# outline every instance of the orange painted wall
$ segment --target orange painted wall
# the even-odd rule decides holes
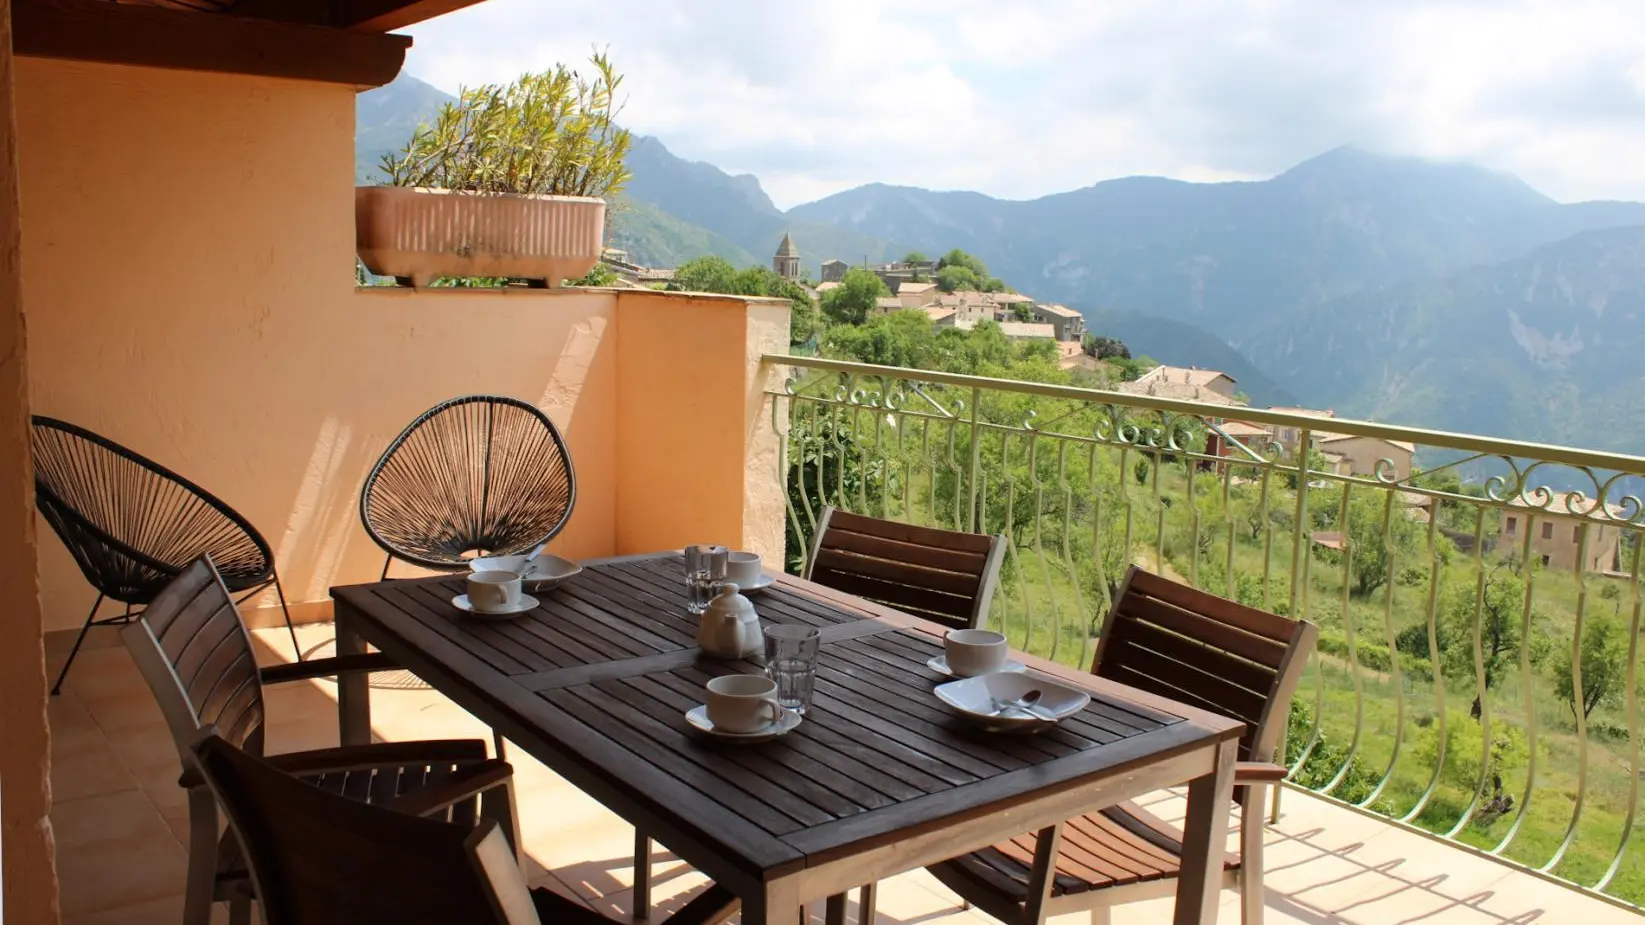
[[[323,604],[332,585],[376,579],[384,558],[358,525],[357,492],[371,464],[405,424],[433,403],[462,393],[495,392],[537,401],[566,432],[578,476],[578,508],[554,549],[574,558],[669,547],[705,539],[781,551],[781,492],[775,480],[777,440],[759,409],[765,387],[758,352],[787,345],[787,303],[613,290],[356,290],[353,280],[353,100],[349,89],[297,82],[24,59],[18,73],[25,297],[38,307],[28,333],[34,411],[85,425],[185,474],[246,515],[273,545],[289,599]],[[55,537],[43,532],[39,569],[48,630],[76,627],[94,596]]]
[[[42,307],[29,330],[34,410],[85,425],[184,473],[246,515],[272,544],[290,598],[323,602],[332,583],[376,579],[383,557],[358,525],[357,491],[371,464],[403,426],[431,404],[460,393],[495,392],[536,400],[566,432],[579,476],[579,505],[557,548],[567,555],[597,555],[612,550],[614,353],[607,341],[617,298],[610,291],[357,291],[353,275],[353,92],[316,84],[24,59],[18,63],[24,224],[32,231],[23,252],[26,297]],[[94,596],[59,543],[42,527],[41,580],[49,630],[76,626]]]

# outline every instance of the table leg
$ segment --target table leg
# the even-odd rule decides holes
[[[766,882],[764,891],[743,898],[741,922],[745,925],[787,925],[795,921],[801,905],[797,880],[792,876]]]
[[[1192,780],[1189,785],[1187,813],[1183,829],[1182,856],[1174,919],[1175,925],[1214,925],[1218,915],[1218,901],[1222,885],[1222,859],[1226,850],[1235,762],[1237,754],[1237,740],[1229,740],[1218,747],[1214,772]]]
[[[338,678],[338,703],[339,737],[342,747],[371,744],[371,730],[369,676],[365,671],[341,674]],[[367,649],[365,641],[354,625],[354,619],[345,606],[336,609],[335,650],[338,656],[364,654]]]

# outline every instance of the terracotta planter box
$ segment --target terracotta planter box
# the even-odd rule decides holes
[[[358,256],[369,271],[422,288],[438,277],[501,277],[539,281],[550,287],[559,287],[563,279],[583,277],[596,265],[602,251],[606,202],[597,198],[472,193],[407,187],[357,187],[356,192],[356,235]]]

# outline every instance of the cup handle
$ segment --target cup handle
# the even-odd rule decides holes
[[[774,699],[766,699],[762,701],[762,710],[768,714],[767,725],[773,725],[777,723],[782,719],[784,711],[778,702]]]

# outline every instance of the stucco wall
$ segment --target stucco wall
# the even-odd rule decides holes
[[[28,372],[23,304],[20,298],[20,263],[15,131],[12,114],[12,66],[9,1],[0,0],[0,744],[0,880],[4,880],[0,920],[48,925],[59,920],[50,820],[49,748],[40,605],[34,570],[36,542],[28,445]]]
[[[775,457],[780,442],[772,425],[764,392],[769,372],[759,364],[762,352],[784,350],[788,341],[788,302],[751,302],[718,296],[684,296],[636,291],[622,294],[616,384],[621,417],[616,435],[617,483],[617,551],[635,553],[699,542],[726,544],[758,551],[772,563],[780,563],[782,551],[782,498]]]
[[[750,515],[747,498],[772,494],[746,478],[756,454],[774,480],[776,439],[756,410],[762,387],[754,346],[787,344],[787,303],[604,290],[356,290],[353,275],[353,94],[346,89],[277,80],[26,60],[19,69],[25,295],[42,308],[29,329],[33,410],[90,427],[185,474],[246,515],[271,542],[289,599],[323,607],[329,586],[376,579],[384,557],[358,526],[357,493],[369,468],[393,436],[420,411],[455,394],[494,392],[534,400],[565,430],[578,476],[578,507],[554,551],[579,558],[708,540],[781,550],[781,510],[767,499]],[[94,596],[59,543],[48,534],[39,545],[47,629],[77,627]]]

